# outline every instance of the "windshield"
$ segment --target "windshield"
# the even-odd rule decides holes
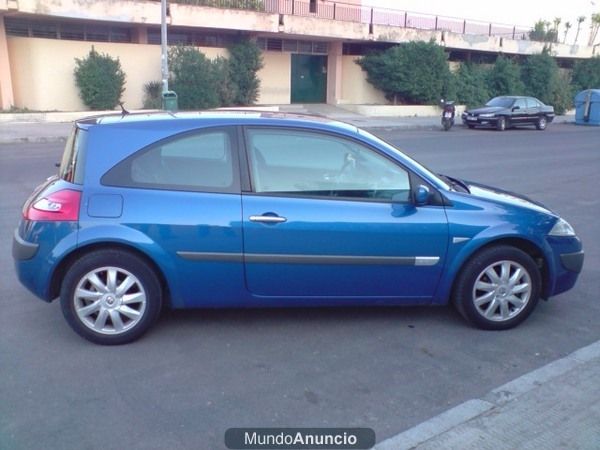
[[[447,190],[451,190],[451,186],[437,175],[424,166],[395,147],[374,135],[361,129],[359,129],[360,134],[362,134],[366,136],[399,155],[404,159],[410,161],[411,164],[423,173],[432,182],[438,185],[436,186]]]
[[[486,103],[486,106],[495,107],[501,107],[506,108],[510,107],[513,103],[514,102],[514,98],[506,97],[496,97]]]

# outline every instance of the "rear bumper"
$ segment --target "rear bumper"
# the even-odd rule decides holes
[[[28,260],[33,258],[36,254],[39,248],[39,244],[35,243],[28,242],[20,237],[18,229],[16,229],[13,236],[12,251],[12,255],[15,260]]]

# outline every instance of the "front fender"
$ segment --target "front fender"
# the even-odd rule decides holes
[[[555,268],[553,263],[552,249],[543,236],[524,232],[513,224],[507,223],[500,225],[486,228],[466,240],[454,243],[452,235],[449,241],[448,259],[447,268],[442,277],[434,300],[434,304],[446,304],[450,299],[454,282],[467,260],[484,247],[498,243],[513,244],[517,241],[534,246],[544,258],[544,264],[547,270],[548,280],[555,280]],[[552,286],[548,286],[543,291],[544,295]]]

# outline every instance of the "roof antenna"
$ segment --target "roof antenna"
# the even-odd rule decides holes
[[[130,113],[129,111],[125,109],[123,102],[119,102],[119,107],[120,105],[122,112],[121,110],[122,116],[124,116],[129,115]]]

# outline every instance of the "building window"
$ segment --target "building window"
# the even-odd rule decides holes
[[[130,27],[106,25],[94,24],[87,24],[61,21],[28,20],[24,19],[5,18],[5,24],[7,35],[12,36],[72,40],[104,42],[132,42],[132,31]]]
[[[317,0],[310,0],[309,8],[309,12],[312,13],[317,13]]]
[[[277,51],[281,51],[293,53],[318,54],[328,54],[328,43],[319,41],[310,41],[287,39],[266,38],[261,37],[257,39],[257,44],[262,50]]]

